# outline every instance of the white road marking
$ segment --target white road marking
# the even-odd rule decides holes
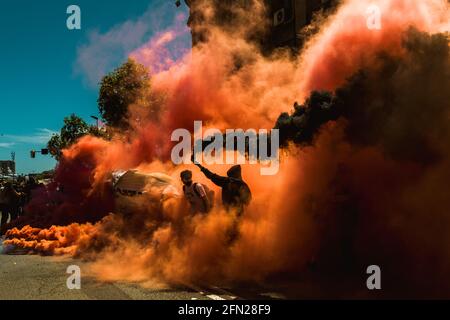
[[[230,300],[235,300],[239,298],[232,293],[222,288],[215,286],[210,287],[221,294],[219,295],[225,296]]]
[[[226,299],[221,297],[217,295],[207,295],[207,297],[213,300],[226,300]]]
[[[270,293],[261,293],[260,296],[263,296],[268,297],[273,299],[286,300],[286,297],[284,295],[272,292],[268,292]]]
[[[215,300],[234,300],[238,299],[238,297],[231,293],[224,290],[224,289],[214,286],[207,288],[204,287],[206,286],[202,286],[203,288],[198,287],[193,284],[187,283],[183,283],[183,285],[189,288],[210,299]],[[213,292],[219,293],[217,294],[213,294]]]

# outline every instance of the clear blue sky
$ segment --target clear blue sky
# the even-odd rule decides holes
[[[38,155],[36,159],[30,159],[29,152],[32,148],[38,150],[45,146],[49,136],[60,129],[64,116],[74,113],[93,123],[89,116],[97,114],[98,79],[105,73],[112,70],[125,60],[128,52],[138,47],[147,41],[153,32],[160,31],[172,24],[174,14],[187,11],[185,6],[177,9],[172,0],[134,0],[130,1],[118,0],[40,0],[3,1],[0,7],[0,38],[2,42],[0,49],[0,160],[9,160],[11,151],[16,151],[17,173],[38,172],[53,168],[56,163],[51,158]],[[73,3],[81,8],[82,29],[69,31],[66,26],[66,8]]]

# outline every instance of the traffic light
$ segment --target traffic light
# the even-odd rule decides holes
[[[36,151],[32,150],[31,152],[30,150],[30,154],[31,158],[34,158],[32,159],[36,158]]]
[[[47,149],[41,149],[41,154],[44,155],[48,155],[49,154],[49,150]]]

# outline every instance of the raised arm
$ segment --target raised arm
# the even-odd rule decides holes
[[[221,176],[214,173],[210,171],[206,168],[198,164],[199,167],[206,177],[212,181],[215,184],[220,187],[221,187],[225,186],[228,182],[229,178],[227,177]]]
[[[209,170],[196,161],[195,160],[193,155],[191,159],[194,164],[200,168],[200,169],[208,179],[209,179],[215,184],[220,187],[222,187],[226,184],[228,183],[229,179],[228,177],[221,176],[214,173]]]

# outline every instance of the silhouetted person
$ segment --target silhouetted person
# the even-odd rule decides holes
[[[31,201],[32,195],[33,190],[34,190],[39,187],[38,183],[36,181],[33,177],[29,177],[29,179],[26,184],[24,188],[25,198],[25,202],[27,203]]]
[[[190,205],[190,209],[192,214],[199,213],[207,213],[211,210],[212,206],[212,202],[214,199],[214,195],[211,196],[212,191],[211,191],[205,186],[199,183],[194,183],[192,180],[192,172],[188,170],[181,172],[180,176],[183,183],[183,192],[186,199]]]
[[[0,189],[0,207],[1,219],[0,224],[2,228],[5,224],[6,224],[9,217],[8,200],[6,194],[5,186],[1,182]]]
[[[198,166],[208,179],[210,179],[213,183],[222,188],[222,200],[224,207],[228,210],[236,210],[237,216],[240,217],[243,213],[246,206],[251,202],[252,196],[250,189],[246,183],[242,180],[241,166],[239,165],[234,166],[228,170],[226,177],[218,175],[210,171],[198,163],[194,161],[194,157],[192,157],[194,164]]]
[[[9,214],[11,217],[11,222],[17,218],[18,216],[20,206],[21,194],[16,191],[11,183],[7,182],[1,192],[0,198],[2,203],[3,203],[1,207],[2,213],[1,225],[4,226],[8,220]]]

